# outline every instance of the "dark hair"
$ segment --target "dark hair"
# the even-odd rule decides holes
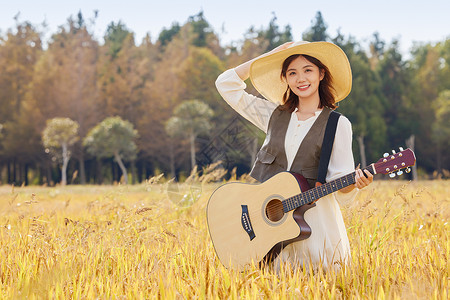
[[[303,56],[307,60],[315,65],[319,68],[319,71],[324,73],[324,78],[320,81],[318,90],[320,99],[319,108],[328,107],[334,110],[337,106],[335,104],[335,97],[333,91],[332,83],[333,79],[331,74],[326,66],[321,62],[317,59],[311,56],[302,54],[295,54],[288,57],[283,63],[281,73],[280,75],[281,79],[286,79],[286,75],[287,69],[293,60],[297,59],[299,56]],[[287,110],[293,112],[298,105],[299,101],[298,96],[290,90],[289,85],[286,91],[283,96],[283,103],[281,107],[282,110]]]

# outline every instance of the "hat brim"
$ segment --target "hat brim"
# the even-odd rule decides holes
[[[341,101],[350,93],[352,84],[352,77],[350,64],[346,55],[340,47],[328,42],[304,42],[300,44],[294,44],[288,48],[270,55],[265,56],[254,61],[250,67],[250,78],[253,85],[260,94],[268,100],[277,104],[282,104],[283,95],[287,89],[287,83],[283,81],[280,77],[283,62],[288,57],[295,54],[305,54],[316,58],[322,62],[329,70],[333,79],[331,84],[334,90],[335,102]]]

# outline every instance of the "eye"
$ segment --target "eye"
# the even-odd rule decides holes
[[[292,76],[296,74],[295,71],[290,71],[288,74],[288,76]]]
[[[306,73],[311,72],[312,72],[312,69],[306,69],[305,71]]]

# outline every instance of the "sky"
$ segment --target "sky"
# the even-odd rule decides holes
[[[277,0],[273,1],[261,0],[150,0],[145,1],[131,0],[80,0],[76,1],[54,0],[0,0],[0,35],[4,35],[7,30],[16,26],[14,18],[19,12],[18,21],[28,21],[42,29],[43,20],[47,25],[43,39],[47,41],[51,33],[55,33],[59,26],[66,24],[70,16],[76,17],[80,9],[85,19],[93,19],[95,9],[99,13],[92,29],[96,38],[101,41],[108,24],[120,21],[126,25],[129,30],[135,33],[135,40],[138,45],[148,32],[154,42],[163,28],[170,28],[173,22],[177,22],[181,25],[185,23],[189,17],[203,11],[205,18],[219,35],[222,45],[241,40],[248,29],[252,26],[258,29],[267,27],[274,14],[277,18],[277,23],[282,30],[287,25],[291,26],[294,40],[301,40],[302,33],[309,28],[317,12],[320,11],[328,27],[327,33],[334,38],[338,29],[346,36],[353,35],[365,48],[375,32],[379,32],[380,38],[389,43],[394,39],[399,39],[401,52],[407,54],[415,42],[438,42],[450,37],[450,0],[380,0],[376,1],[356,0]]]

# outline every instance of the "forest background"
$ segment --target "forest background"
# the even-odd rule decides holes
[[[18,185],[59,183],[62,179],[61,170],[67,161],[68,184],[96,184],[126,181],[137,183],[162,173],[180,180],[189,175],[194,165],[202,167],[219,160],[225,168],[240,175],[249,171],[264,134],[238,116],[221,98],[215,88],[214,81],[221,72],[292,39],[292,28],[288,25],[280,29],[275,14],[267,26],[260,28],[250,27],[241,40],[221,46],[219,36],[201,11],[181,24],[175,22],[163,30],[154,42],[148,35],[137,46],[132,29],[120,22],[111,22],[102,41],[95,39],[91,29],[96,17],[86,19],[81,13],[68,19],[47,41],[43,41],[44,34],[29,22],[16,20],[16,26],[0,34],[0,145],[0,182]],[[353,74],[353,88],[347,99],[341,102],[338,110],[350,119],[353,125],[355,161],[364,165],[377,160],[386,150],[406,146],[414,148],[417,158],[417,177],[422,178],[449,177],[450,157],[447,150],[450,143],[450,37],[438,43],[416,43],[405,60],[401,53],[398,40],[386,41],[375,31],[367,50],[354,37],[341,34],[330,35],[319,11],[302,35],[304,40],[333,42],[341,47],[349,57]],[[103,124],[112,129],[111,123],[101,123],[110,117],[120,117],[130,129],[126,141],[116,138],[118,144],[130,146],[113,154],[112,144],[100,139],[89,141],[94,129]],[[76,131],[65,154],[57,146],[45,142],[44,132],[54,118],[68,118],[74,122]],[[248,91],[257,94],[248,80]],[[191,118],[178,118],[191,112]]]

